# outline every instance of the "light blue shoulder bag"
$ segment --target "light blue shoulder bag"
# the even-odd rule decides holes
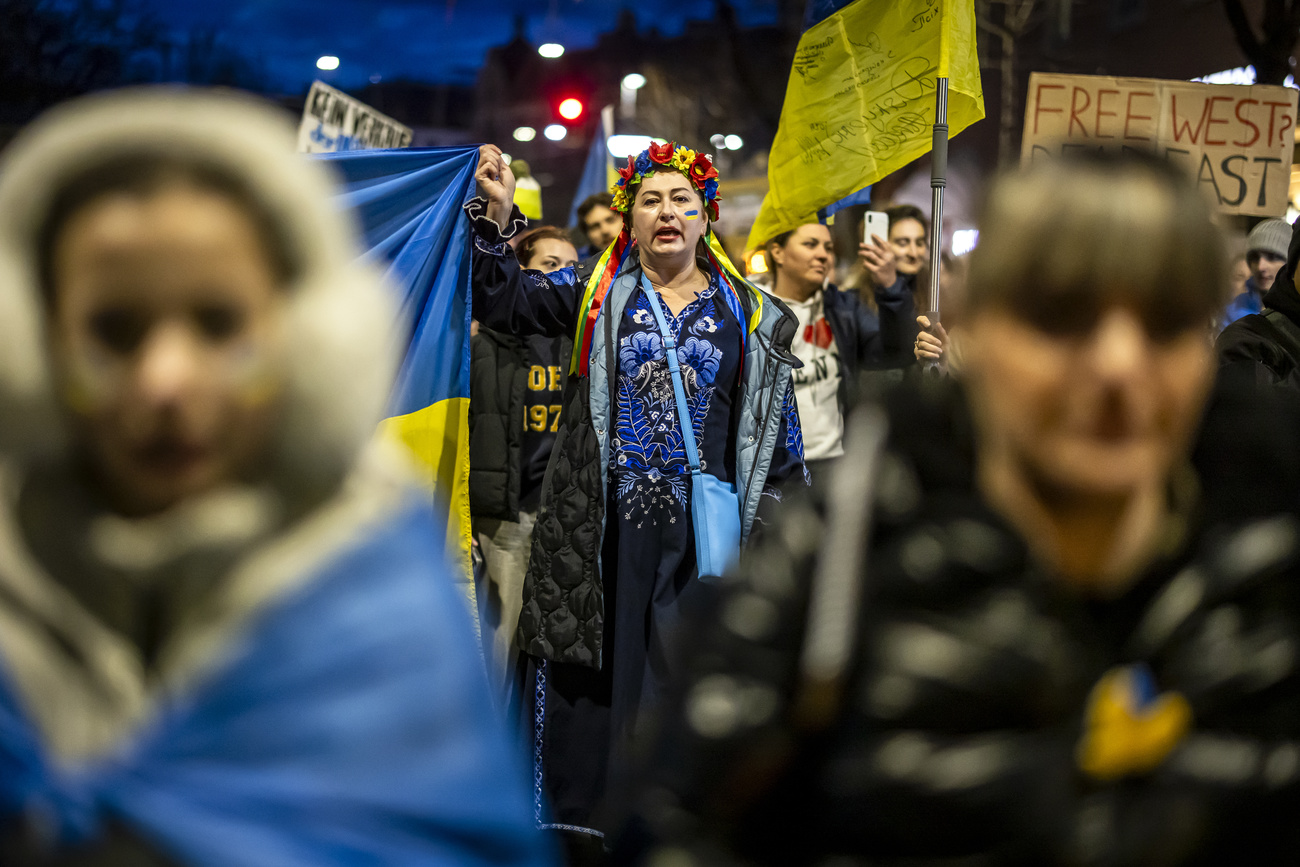
[[[691,473],[691,511],[696,540],[696,552],[699,578],[706,580],[720,576],[738,560],[741,538],[741,523],[738,494],[734,485],[702,471],[690,413],[687,403],[679,365],[676,342],[664,316],[658,296],[643,272],[642,283],[662,336],[676,400],[678,420]]]

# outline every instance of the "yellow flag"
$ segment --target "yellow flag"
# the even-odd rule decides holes
[[[938,76],[949,77],[948,118],[950,138],[985,115],[977,54],[973,0],[855,0],[803,33],[794,59],[779,127],[768,161],[769,189],[747,244],[753,250],[780,233],[817,220],[817,211],[862,189],[931,150]]]

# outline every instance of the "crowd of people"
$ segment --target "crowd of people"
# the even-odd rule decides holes
[[[481,146],[467,221],[472,301],[469,492],[482,639],[476,642],[429,504],[397,448],[373,438],[397,357],[392,299],[358,256],[358,231],[334,205],[326,165],[293,154],[293,135],[273,110],[232,95],[145,90],[99,96],[56,110],[23,133],[0,163],[0,770],[0,863],[20,865],[788,865],[1163,865],[1300,864],[1300,461],[1293,457],[1300,428],[1300,234],[1283,220],[1262,220],[1247,237],[1242,286],[1233,294],[1224,234],[1195,186],[1169,165],[1136,155],[1079,157],[1000,176],[989,184],[975,252],[941,260],[942,321],[931,311],[928,221],[914,206],[889,207],[887,236],[864,237],[840,286],[831,231],[808,222],[766,242],[767,289],[745,279],[715,234],[721,178],[707,153],[659,142],[627,160],[610,191],[582,202],[577,230],[529,225],[514,203],[515,179],[499,147]]]

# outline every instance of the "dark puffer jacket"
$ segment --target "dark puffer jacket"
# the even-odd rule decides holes
[[[536,510],[541,467],[545,466],[553,443],[546,432],[526,434],[530,369],[535,364],[549,362],[555,354],[566,360],[571,352],[571,341],[567,338],[552,341],[541,338],[522,339],[481,327],[471,342],[471,398],[469,412],[469,441],[470,463],[469,494],[472,517],[518,522],[520,510]]]
[[[471,340],[471,397],[468,416],[470,469],[469,484],[470,511],[472,516],[515,522],[519,521],[520,479],[520,456],[523,433],[522,420],[527,371],[524,340],[488,329],[482,329]]]
[[[843,291],[832,285],[824,290],[824,314],[844,363],[838,396],[842,415],[847,412],[850,396],[857,393],[859,376],[864,372],[907,367],[913,365],[912,343],[918,331],[914,297],[901,276],[892,288],[875,291],[878,314],[872,312],[856,291]]]
[[[1192,532],[1173,533],[1165,555],[1118,599],[1085,598],[1043,571],[1015,530],[989,508],[974,489],[972,425],[954,385],[928,382],[936,398],[898,393],[889,414],[889,433],[869,500],[860,486],[817,483],[807,500],[788,502],[778,524],[702,617],[689,672],[663,720],[666,733],[648,758],[615,862],[648,864],[667,849],[682,864],[1005,865],[1300,864],[1300,546],[1300,523],[1290,511],[1265,516],[1184,507]],[[1082,743],[1135,744],[1087,713],[1104,675],[1123,667],[1153,679],[1155,693],[1184,696],[1191,709],[1190,730],[1168,752],[1115,778],[1085,773],[1078,760]],[[1271,406],[1212,403],[1206,432],[1270,428]],[[1260,489],[1296,485],[1295,460],[1278,463],[1257,452],[1250,481]],[[1239,450],[1235,443],[1201,444],[1202,502],[1222,496],[1215,452]],[[852,438],[870,423],[857,412],[850,418],[847,475],[873,452]],[[855,539],[868,539],[865,563],[855,562]],[[1279,430],[1270,447],[1285,450],[1289,431]],[[874,510],[870,535],[861,530],[866,509]]]

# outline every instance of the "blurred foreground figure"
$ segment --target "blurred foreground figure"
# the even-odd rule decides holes
[[[140,90],[91,99],[54,111],[11,146],[0,175],[0,768],[0,864],[388,865],[545,863],[513,753],[496,724],[462,600],[442,573],[443,553],[426,495],[408,486],[402,457],[366,446],[385,402],[393,368],[392,307],[375,276],[354,266],[355,242],[321,167],[292,153],[292,134],[272,111],[231,96]]]
[[[1216,399],[1205,414],[1214,365],[1204,325],[1219,305],[1224,271],[1219,240],[1197,192],[1165,167],[1149,163],[1100,161],[1044,167],[1002,180],[993,191],[970,265],[961,379],[927,379],[932,391],[897,394],[886,410],[862,405],[848,420],[846,454],[829,484],[814,484],[812,501],[790,507],[728,583],[653,752],[618,851],[629,864],[1149,865],[1299,863],[1300,704],[1297,679],[1300,527],[1292,513],[1258,514],[1294,500],[1293,442],[1253,467],[1257,509],[1224,509],[1224,464],[1204,440],[1268,426],[1271,416],[1241,399]]]

